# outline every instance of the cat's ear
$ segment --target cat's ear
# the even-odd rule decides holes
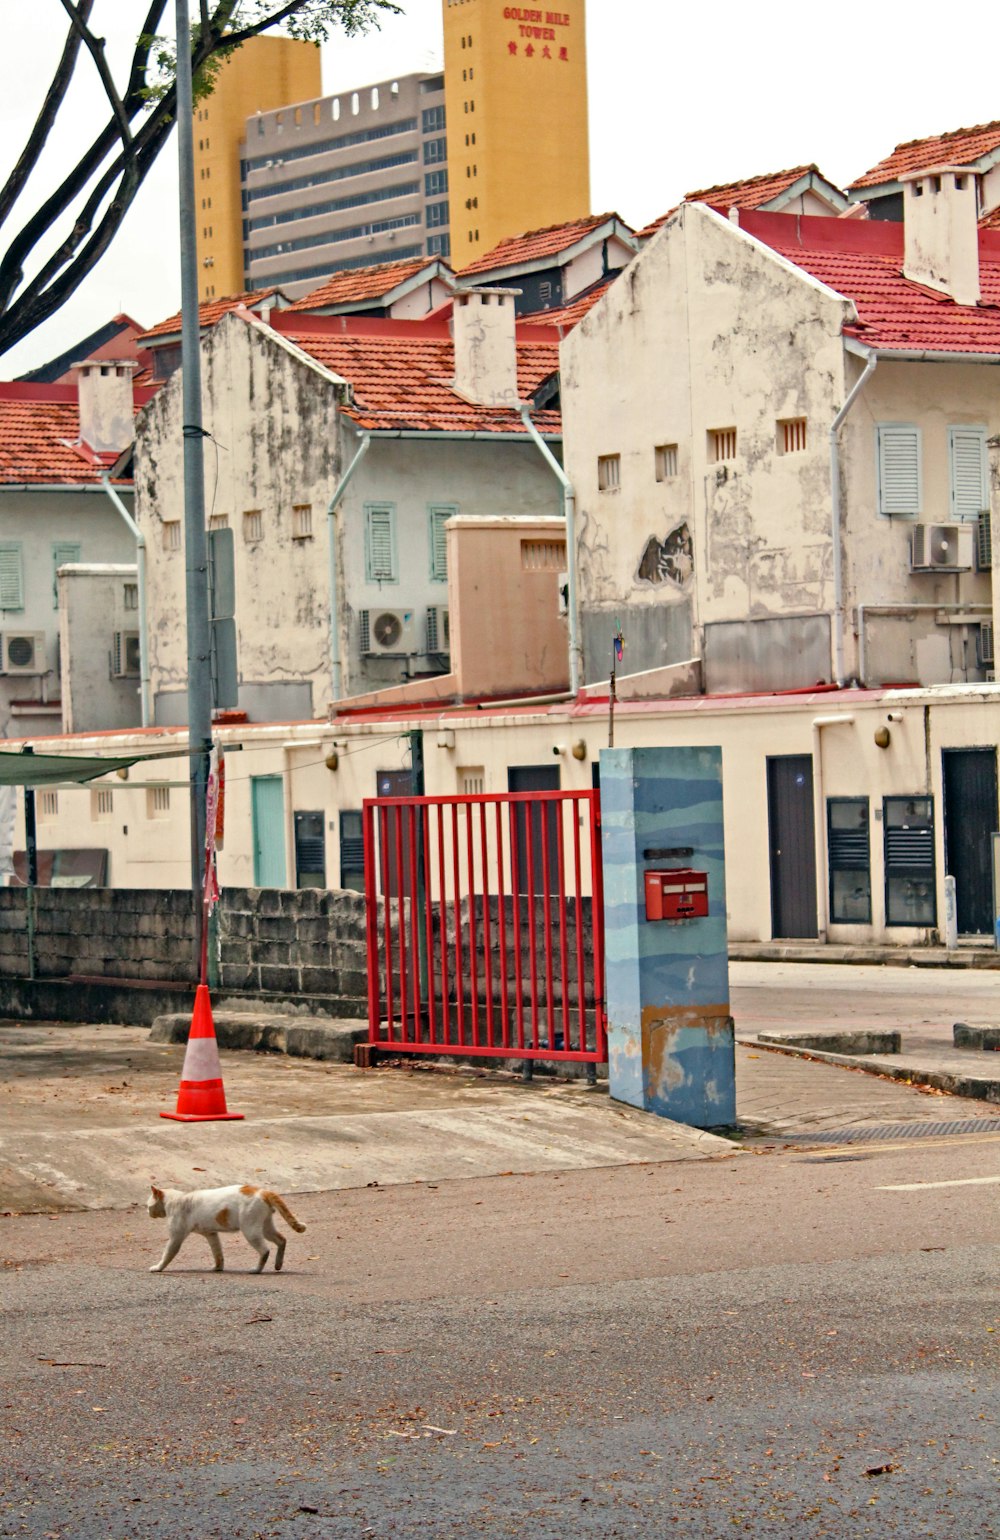
[[[164,1197],[163,1191],[151,1183],[151,1191],[154,1197],[158,1200]]]

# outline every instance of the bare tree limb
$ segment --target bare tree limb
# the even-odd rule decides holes
[[[81,40],[75,29],[71,28],[58,66],[35,124],[23,151],[0,193],[0,227],[3,224],[36,166],[72,79]],[[85,21],[91,10],[94,0],[80,0],[79,10]]]
[[[127,144],[131,138],[130,123],[108,67],[105,51],[105,40],[95,36],[80,15],[77,7],[69,0],[60,0],[70,19],[70,23],[89,51],[93,60],[116,122],[123,143]]]

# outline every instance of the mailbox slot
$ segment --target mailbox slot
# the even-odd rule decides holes
[[[677,921],[708,916],[707,873],[685,868],[673,870],[646,870],[645,875],[646,920]]]

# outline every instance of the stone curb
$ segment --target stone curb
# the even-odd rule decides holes
[[[769,1045],[787,1045],[841,1055],[874,1055],[897,1054],[901,1052],[902,1037],[900,1032],[895,1030],[880,1031],[863,1030],[850,1032],[758,1033],[756,1041]]]
[[[859,945],[729,942],[728,955],[730,962],[775,962],[812,963],[993,970],[1000,969],[1000,952],[990,946],[949,951],[944,948],[890,947]]]
[[[1000,1078],[975,1077],[952,1072],[929,1069],[911,1064],[893,1064],[884,1059],[875,1060],[813,1048],[794,1045],[789,1039],[756,1037],[743,1037],[738,1040],[742,1046],[759,1046],[767,1050],[838,1066],[861,1070],[867,1073],[913,1085],[923,1085],[955,1095],[1000,1104]]]
[[[284,1053],[288,1055],[332,1062],[353,1063],[355,1044],[367,1040],[368,1024],[353,1020],[322,1019],[285,1014],[252,1014],[248,1012],[215,1011],[212,1016],[219,1047],[230,1050],[246,1050]],[[186,1045],[191,1023],[190,1015],[168,1014],[155,1018],[149,1036],[150,1042]]]

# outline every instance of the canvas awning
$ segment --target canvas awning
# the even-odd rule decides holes
[[[86,756],[35,754],[19,752],[0,752],[0,786],[42,786],[71,782],[84,783],[124,768],[129,768],[140,762],[171,757],[188,757],[191,751],[179,748],[114,756]]]

